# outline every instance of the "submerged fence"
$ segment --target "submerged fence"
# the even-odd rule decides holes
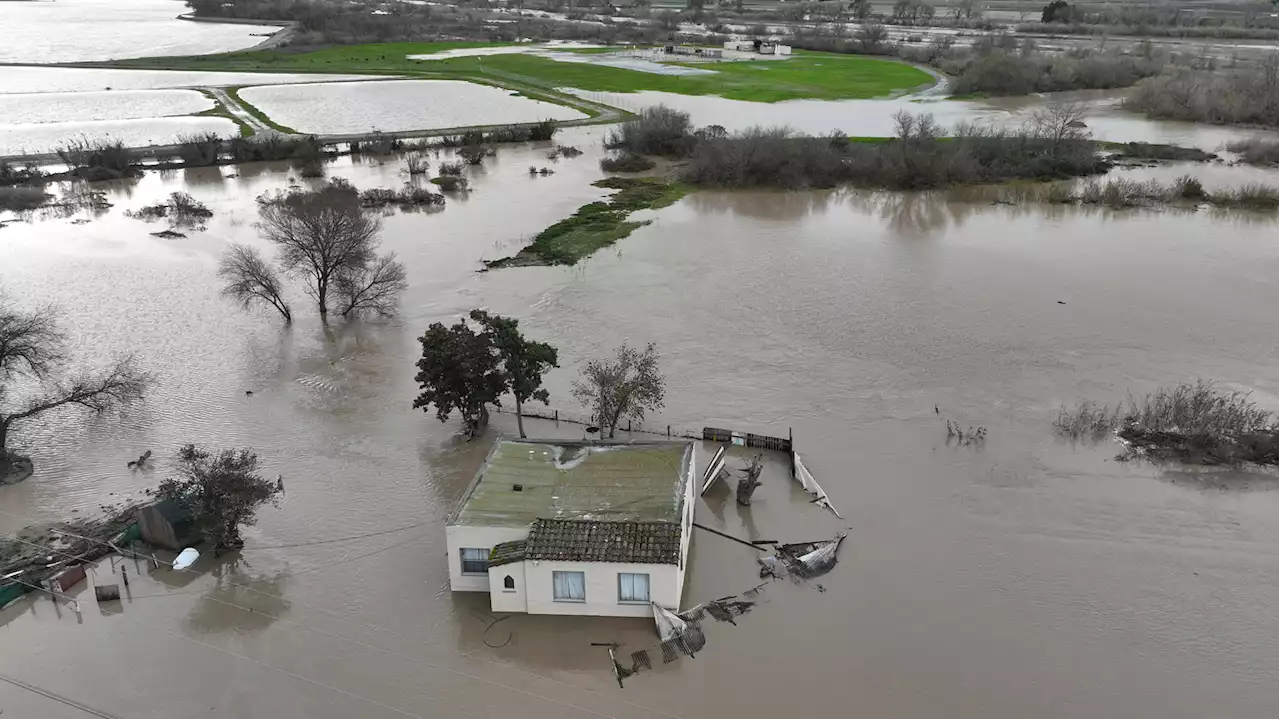
[[[693,428],[668,424],[664,425],[636,422],[629,419],[616,428],[619,433],[637,433],[678,438],[712,441],[741,446],[779,451],[789,453],[793,452],[794,440],[790,430],[787,437],[778,437],[734,430],[710,427]],[[589,414],[563,411],[554,408],[532,409],[526,407],[519,413],[521,417],[574,424],[586,427],[598,426],[596,419]],[[505,414],[516,414],[515,408],[499,407],[495,411]]]
[[[704,439],[702,430],[668,424],[660,425],[653,423],[634,422],[629,419],[618,424],[617,433],[635,433],[689,439]],[[588,427],[598,425],[594,417],[584,413],[562,411],[554,408],[532,409],[526,406],[520,413],[521,417],[552,421],[558,423],[563,422]],[[499,407],[495,411],[505,414],[516,414],[515,408]]]

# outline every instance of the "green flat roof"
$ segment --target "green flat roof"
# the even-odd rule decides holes
[[[680,522],[685,482],[692,455],[692,443],[667,441],[619,443],[530,440],[499,440],[447,523],[453,525],[520,527],[532,524],[537,519],[578,519],[616,521],[659,521]],[[512,488],[519,483],[521,492]]]

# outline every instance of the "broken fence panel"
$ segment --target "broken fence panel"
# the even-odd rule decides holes
[[[803,464],[798,453],[793,453],[794,472],[796,479],[805,491],[815,497],[813,503],[830,510],[836,517],[843,519],[838,511],[834,508],[826,494],[813,476]]]
[[[713,456],[702,478],[702,484],[699,493],[700,496],[704,495],[708,490],[720,477],[725,464],[725,455],[727,451],[727,445],[721,445]]]

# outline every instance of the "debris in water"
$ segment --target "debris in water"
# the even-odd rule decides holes
[[[742,471],[744,476],[738,480],[736,495],[736,502],[742,506],[750,506],[752,496],[756,488],[762,485],[758,478],[763,468],[763,453],[758,453],[751,461],[750,465]]]
[[[728,474],[724,469],[725,460],[725,456],[727,449],[727,445],[721,445],[712,458],[703,476],[699,495],[704,495],[713,484]]]
[[[184,570],[190,567],[199,557],[199,553],[195,548],[187,547],[174,559],[172,566],[174,570]]]
[[[774,554],[757,560],[761,565],[760,576],[781,578],[791,575],[807,578],[820,576],[830,571],[837,562],[839,548],[846,536],[844,532],[833,539],[819,542],[798,543],[778,545]]]
[[[173,239],[186,238],[188,235],[169,229],[167,229],[162,231],[150,233],[153,236],[165,239]]]
[[[814,496],[812,503],[830,510],[836,517],[843,519],[838,511],[834,508],[825,492],[816,481],[812,475],[803,464],[798,453],[793,453],[793,475],[806,492]]]

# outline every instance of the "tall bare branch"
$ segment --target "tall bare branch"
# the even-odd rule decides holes
[[[22,374],[43,380],[64,357],[63,352],[64,334],[56,327],[56,311],[50,306],[44,306],[28,312],[24,312],[8,306],[4,297],[0,295],[0,381],[9,381]]]
[[[283,286],[279,274],[256,249],[242,244],[233,244],[228,248],[219,265],[218,276],[227,282],[221,293],[247,309],[256,304],[265,304],[276,309],[288,323],[292,320],[291,310],[283,297]]]
[[[355,314],[374,314],[385,317],[393,316],[397,312],[399,294],[408,287],[405,268],[396,258],[394,252],[378,258],[371,264],[342,269],[335,277],[334,292],[339,303],[341,316],[346,317]]]
[[[307,280],[307,292],[316,300],[321,316],[327,315],[329,295],[332,285],[340,273],[347,269],[365,266],[373,260],[381,225],[380,220],[360,208],[357,189],[342,181],[334,181],[317,190],[296,192],[261,200],[259,228],[265,237],[279,248],[281,265],[288,271]]]

